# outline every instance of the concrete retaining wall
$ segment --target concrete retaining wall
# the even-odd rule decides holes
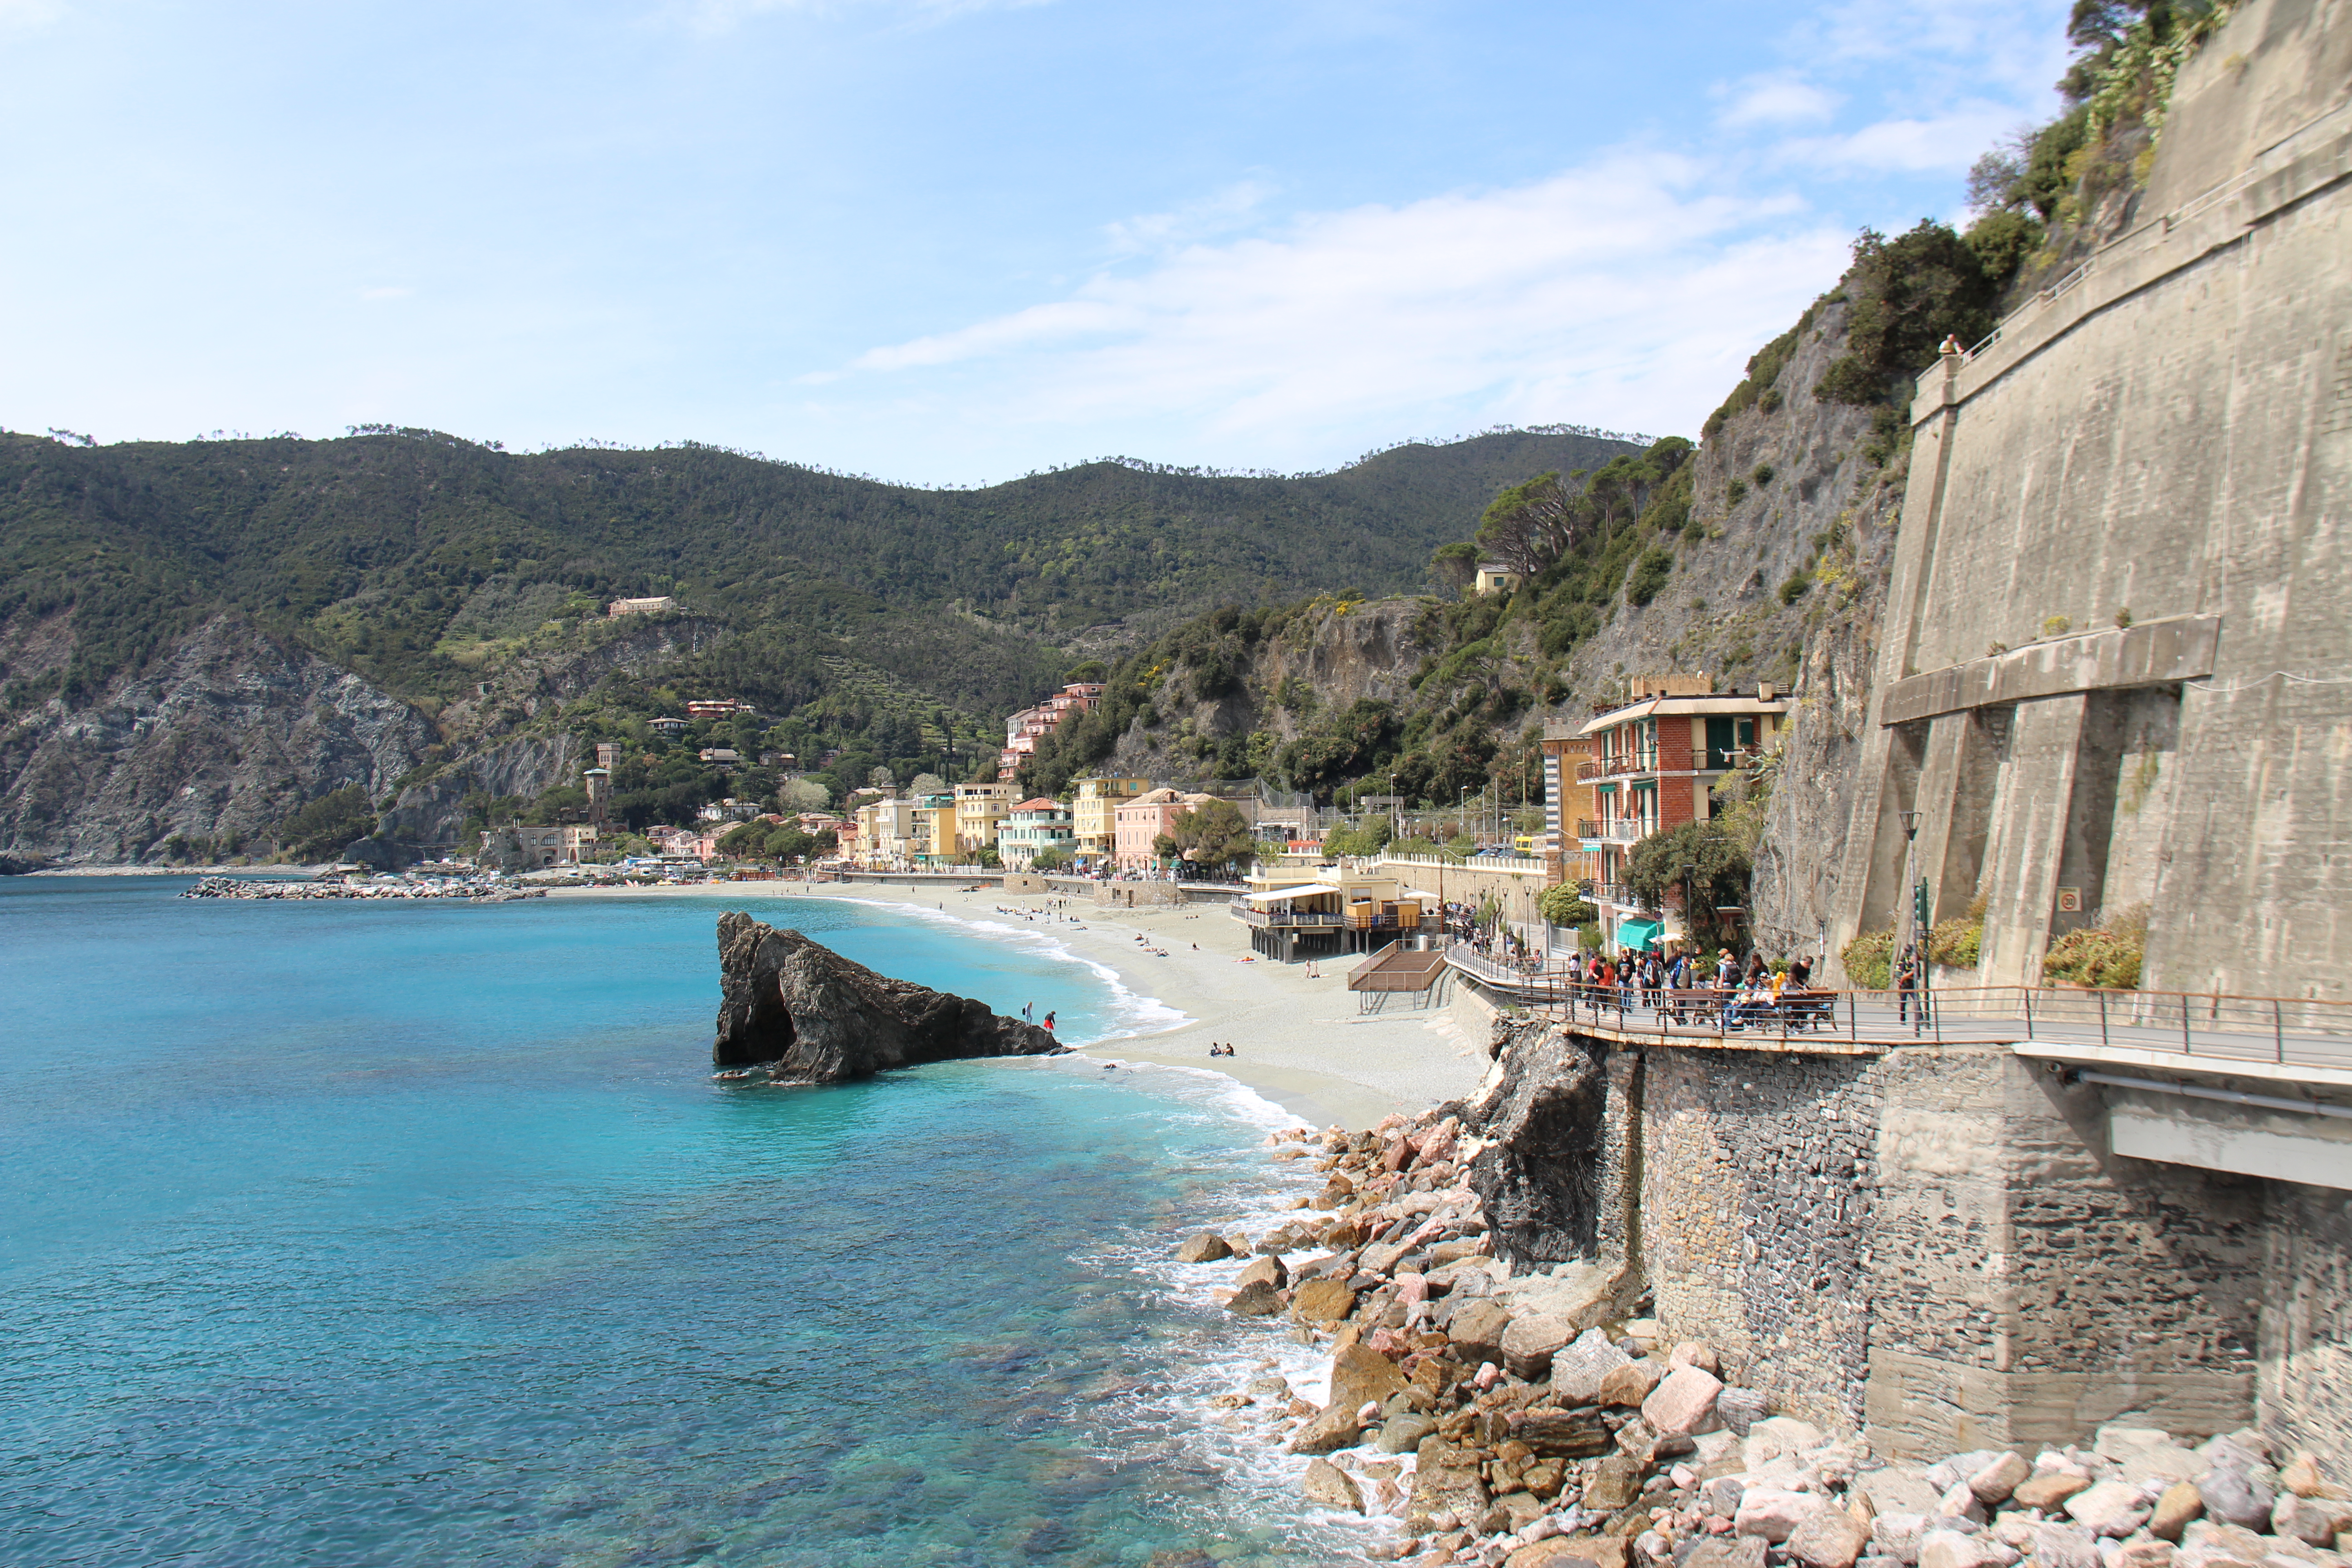
[[[2352,858],[2346,857],[2342,760],[2352,747],[2342,607],[2352,595],[2352,110],[2341,90],[2352,65],[2352,13],[2311,0],[2250,0],[2180,71],[2138,228],[2003,324],[1997,341],[1923,377],[1911,405],[1916,438],[1849,830],[1837,875],[1831,948],[1894,920],[1916,867],[1947,919],[1979,891],[1988,898],[1982,983],[2033,984],[2049,944],[2098,914],[2151,906],[2145,973],[2150,989],[2341,999],[2352,994]],[[1916,810],[1919,838],[1906,848],[1899,817]]]

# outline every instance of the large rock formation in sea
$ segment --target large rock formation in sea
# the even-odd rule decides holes
[[[870,1076],[881,1070],[954,1058],[1051,1054],[1062,1047],[1052,1031],[992,1013],[986,1004],[880,975],[794,931],[776,929],[740,911],[728,911],[717,922],[723,988],[712,1057],[719,1068],[766,1065],[780,1080],[826,1084]]]

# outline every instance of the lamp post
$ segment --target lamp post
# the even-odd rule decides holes
[[[1929,1004],[1930,966],[1927,948],[1927,934],[1931,928],[1931,902],[1928,883],[1916,861],[1916,837],[1922,815],[1916,810],[1906,810],[1897,814],[1906,839],[1906,884],[1909,894],[1909,919],[1913,934],[1910,945],[1915,954],[1918,1005],[1914,1021],[1915,1036],[1924,1027]]]

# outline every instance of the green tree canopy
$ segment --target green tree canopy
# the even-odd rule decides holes
[[[1502,492],[1486,510],[1474,542],[1479,552],[1527,576],[1534,576],[1565,553],[1574,541],[1578,518],[1571,489],[1558,471],[1549,471]],[[1571,482],[1583,479],[1582,470],[1571,473]]]
[[[1581,927],[1598,921],[1598,908],[1585,899],[1575,884],[1562,883],[1545,889],[1538,900],[1538,910],[1545,920],[1556,926]]]
[[[1186,861],[1204,868],[1250,864],[1257,849],[1255,836],[1241,810],[1230,801],[1214,799],[1177,813],[1171,821],[1170,831],[1179,855]]]
[[[331,858],[355,840],[371,836],[379,823],[363,787],[352,785],[321,795],[290,814],[272,831],[287,855],[299,861],[318,861]]]
[[[1751,868],[1748,848],[1734,825],[1720,818],[1690,822],[1667,831],[1652,835],[1633,846],[1624,879],[1643,909],[1655,913],[1664,908],[1668,891],[1688,886],[1693,907],[1685,910],[1685,926],[1694,941],[1710,945],[1725,941],[1739,920],[1717,913],[1719,909],[1744,909],[1748,904]]]
[[[1431,582],[1442,590],[1458,596],[1467,591],[1475,581],[1480,554],[1477,545],[1469,542],[1456,542],[1440,546],[1432,555],[1430,563]]]

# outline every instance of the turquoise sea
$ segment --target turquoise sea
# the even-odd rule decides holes
[[[1081,1042],[1166,1018],[1033,928],[990,928],[883,906],[782,898],[541,900],[499,905],[180,900],[178,878],[0,879],[0,1561],[12,1565],[975,1564],[1314,1561],[1335,1554],[1344,1526],[1302,1517],[1262,1445],[1205,1422],[1201,1403],[1301,1348],[1213,1308],[1208,1272],[1160,1261],[1181,1230],[1287,1200],[1259,1151],[1277,1111],[1208,1073],[1106,1069],[1090,1059],[949,1064],[824,1090],[719,1086],[708,1077],[718,912],[732,906],[803,930],[881,971],[1017,1009],[1027,1001]]]

